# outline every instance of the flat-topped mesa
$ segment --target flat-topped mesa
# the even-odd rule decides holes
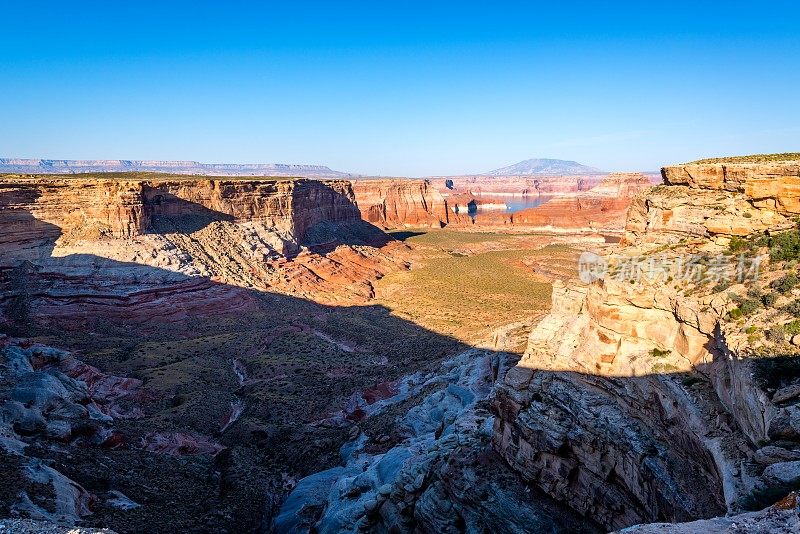
[[[429,180],[393,179],[383,180],[358,180],[353,182],[352,187],[358,207],[364,220],[387,228],[412,226],[440,228],[446,225],[449,220],[447,203],[442,195],[434,188]]]
[[[218,220],[246,223],[259,222],[283,234],[288,239],[299,243],[311,227],[321,222],[352,223],[361,219],[349,181],[211,179],[179,179],[149,180],[94,178],[10,177],[0,178],[0,207],[3,211],[3,234],[0,244],[20,244],[37,237],[37,232],[48,222],[50,230],[66,240],[137,237],[169,224],[180,231]]]
[[[631,204],[626,224],[625,243],[675,243],[687,237],[705,237],[723,241],[733,236],[744,236],[764,230],[785,228],[792,225],[791,218],[800,213],[800,161],[788,161],[775,163],[706,163],[669,166],[662,169],[665,185],[653,188],[648,194],[637,196]]]

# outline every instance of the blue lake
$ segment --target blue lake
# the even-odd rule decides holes
[[[554,197],[550,195],[512,196],[500,194],[483,193],[479,195],[475,195],[475,198],[480,200],[507,204],[506,213],[514,213],[525,209],[537,207]],[[503,211],[493,209],[485,211]],[[479,207],[478,211],[481,211]]]

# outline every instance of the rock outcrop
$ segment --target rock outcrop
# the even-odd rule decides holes
[[[618,534],[695,534],[701,532],[705,534],[724,534],[738,532],[777,534],[800,532],[800,500],[794,492],[774,505],[762,511],[738,514],[728,517],[682,523],[660,523],[632,526],[619,531]]]
[[[755,358],[742,335],[725,320],[732,308],[747,288],[739,282],[705,286],[703,276],[678,279],[675,271],[658,267],[660,261],[680,265],[684,259],[705,254],[722,256],[731,236],[785,229],[794,202],[790,186],[797,167],[789,164],[762,171],[760,166],[688,166],[664,169],[665,184],[638,195],[630,208],[625,244],[599,262],[617,266],[590,283],[555,284],[552,311],[532,332],[524,357],[506,376],[493,401],[495,418],[494,446],[514,470],[535,487],[612,530],[638,523],[686,521],[755,509],[785,495],[800,479],[794,458],[800,447],[794,416],[798,407],[794,389],[800,377],[793,369],[795,357]],[[619,264],[632,261],[640,267],[655,262],[655,275],[620,269]],[[761,294],[757,278],[748,294]]]
[[[403,245],[361,219],[349,181],[217,179],[172,178],[159,181],[130,179],[39,177],[6,177],[0,181],[0,281],[6,289],[0,297],[0,308],[6,312],[15,293],[25,292],[32,315],[46,322],[81,321],[88,316],[145,323],[156,317],[160,322],[179,321],[189,314],[244,313],[253,306],[253,298],[237,288],[255,288],[334,301],[370,299],[373,281],[392,269],[404,268]]]
[[[385,227],[405,227],[409,226],[442,228],[450,221],[447,202],[428,180],[393,179],[391,180],[358,180],[353,182],[352,188],[363,219],[371,223]]]
[[[633,242],[640,240],[662,243],[675,242],[688,236],[706,238],[743,236],[759,231],[791,227],[790,218],[800,213],[800,163],[766,164],[731,163],[727,164],[695,164],[666,167],[662,171],[665,185],[656,187],[647,195],[641,195],[633,200],[626,226],[626,241]]]
[[[532,226],[554,230],[611,231],[619,231],[624,227],[628,208],[632,198],[641,191],[649,188],[652,184],[650,178],[641,174],[628,174],[614,173],[603,179],[599,184],[588,191],[570,196],[558,196],[535,208],[526,209],[512,215],[512,223],[516,225]]]
[[[537,491],[531,493],[507,467],[503,466],[490,446],[492,419],[484,404],[498,376],[502,376],[508,368],[510,355],[472,349],[443,363],[438,371],[422,376],[418,374],[406,377],[388,389],[385,397],[362,405],[357,427],[351,426],[352,440],[341,448],[343,465],[311,475],[299,481],[284,503],[272,526],[279,532],[315,531],[335,533],[373,531],[416,532],[466,532],[595,531],[595,526]],[[388,435],[366,436],[360,428],[374,428],[373,422],[393,413],[399,414]],[[336,424],[345,425],[352,423],[345,418],[336,420]]]
[[[665,167],[662,171],[666,185],[683,185],[696,189],[723,191],[744,194],[758,209],[775,211],[783,215],[800,213],[800,161],[779,163],[737,163],[691,164]]]
[[[360,218],[349,181],[341,181],[228,179],[188,179],[143,180],[137,179],[22,177],[8,176],[0,179],[0,206],[5,231],[2,238],[3,252],[26,248],[26,239],[53,237],[56,231],[66,240],[113,238],[129,238],[170,229],[185,231],[216,221],[261,224],[277,234],[288,250],[303,242],[309,229],[322,222],[341,223],[356,223]],[[50,223],[51,236],[41,234],[42,223]]]

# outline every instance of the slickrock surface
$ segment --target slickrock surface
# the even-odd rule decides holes
[[[800,510],[797,495],[794,492],[775,505],[762,511],[739,514],[728,517],[674,524],[660,523],[634,526],[620,530],[617,534],[694,534],[698,533],[711,534],[746,533],[773,534],[792,534],[800,531]]]
[[[342,415],[349,418],[355,409],[359,411],[359,424],[351,434],[353,439],[341,448],[343,465],[310,476],[299,481],[284,503],[273,525],[278,532],[361,532],[365,531],[426,532],[490,531],[499,532],[595,531],[595,526],[542,494],[530,491],[497,457],[490,447],[492,417],[485,409],[485,402],[498,376],[505,374],[510,355],[470,350],[442,364],[438,370],[423,376],[418,374],[406,377],[391,387],[390,393],[377,402],[351,403]],[[369,428],[376,424],[388,425],[387,435],[376,443],[359,433],[361,427]]]

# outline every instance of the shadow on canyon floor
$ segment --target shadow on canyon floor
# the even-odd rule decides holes
[[[0,228],[15,230],[0,233],[0,307],[9,314],[3,330],[39,343],[75,351],[78,357],[106,372],[143,379],[145,395],[140,396],[144,418],[117,420],[113,426],[124,435],[126,445],[118,449],[46,447],[43,441],[28,447],[28,454],[50,460],[57,469],[94,493],[117,489],[144,506],[125,512],[101,505],[86,523],[107,526],[122,532],[149,530],[174,531],[252,531],[265,528],[292,480],[339,464],[339,449],[361,416],[353,401],[373,402],[392,392],[393,382],[406,374],[433,369],[441,361],[470,347],[397,317],[383,306],[329,306],[300,298],[224,284],[141,264],[116,261],[90,254],[52,255],[61,229],[0,201]],[[144,451],[134,445],[147,433],[162,430],[209,437],[229,448],[223,454],[176,457]],[[195,231],[224,217],[173,198],[171,211],[157,222],[160,231]],[[341,243],[381,245],[393,240],[375,227],[358,221],[344,225],[344,236],[337,235],[335,225],[325,225],[320,234],[334,238],[312,248],[321,254]],[[390,420],[364,422],[362,430],[377,448],[388,448],[400,438]],[[230,423],[231,407],[241,402],[242,413]],[[2,502],[0,515],[8,516],[12,502]]]
[[[116,449],[46,447],[43,440],[30,446],[27,454],[42,458],[93,493],[116,489],[144,506],[126,512],[100,504],[85,524],[106,526],[122,532],[149,530],[234,532],[264,530],[296,479],[340,464],[339,450],[358,423],[373,452],[385,451],[404,439],[403,428],[389,415],[363,419],[357,403],[372,402],[392,393],[395,381],[408,374],[433,370],[440,362],[471,347],[395,316],[384,306],[327,306],[305,299],[228,285],[163,269],[88,255],[57,257],[51,254],[61,229],[38,219],[25,210],[3,208],[0,200],[0,229],[11,223],[27,230],[26,240],[36,242],[36,253],[15,254],[12,234],[0,234],[0,273],[4,282],[0,305],[16,312],[14,334],[23,333],[36,342],[76,351],[81,359],[105,371],[143,379],[146,395],[140,396],[144,418],[115,421],[115,428],[125,436],[125,445]],[[607,495],[623,497],[638,520],[683,519],[682,495],[702,495],[687,508],[702,517],[722,513],[721,475],[693,437],[675,433],[668,412],[654,400],[657,392],[643,385],[649,378],[609,378],[540,372],[541,377],[584,385],[590,390],[642,391],[644,397],[630,409],[650,414],[661,426],[657,431],[643,430],[646,465],[674,472],[677,488],[655,488],[649,501],[640,503],[622,478],[610,472],[605,483],[615,489]],[[222,454],[178,457],[148,452],[132,445],[154,429],[212,438],[227,448]],[[548,453],[573,465],[563,476],[567,490],[581,484],[575,445],[566,439]],[[569,412],[569,398],[581,399],[581,389],[569,385],[561,414],[567,425],[579,426],[583,415]],[[187,228],[218,217],[189,206]],[[765,366],[765,380],[784,382],[788,376],[785,368]],[[688,387],[698,378],[694,373],[663,375]],[[621,456],[630,448],[624,437],[606,446]],[[513,421],[515,407],[500,404],[497,411]],[[243,410],[232,422],[231,408],[239,402]],[[612,394],[601,398],[604,404],[619,403]],[[2,502],[0,515],[8,515],[10,502]],[[596,403],[578,407],[594,414]],[[333,242],[315,248],[323,255]]]

